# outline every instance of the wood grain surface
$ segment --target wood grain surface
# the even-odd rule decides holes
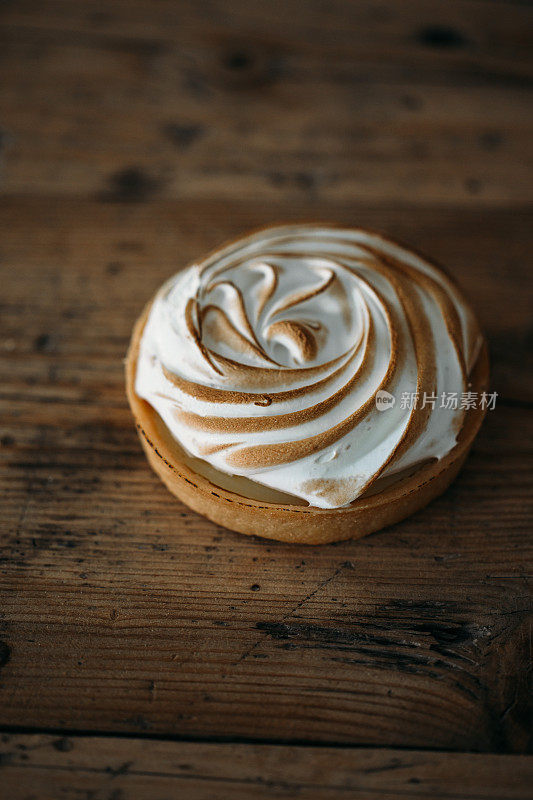
[[[28,800],[39,784],[43,800],[65,800],[122,798],[164,800],[173,797],[186,797],[192,800],[218,800],[229,797],[286,800],[296,797],[325,800],[375,797],[381,800],[421,800],[438,797],[450,800],[500,800],[505,797],[515,800],[526,800],[531,796],[524,788],[533,783],[533,762],[526,756],[480,755],[380,749],[329,748],[235,744],[180,743],[132,739],[39,735],[4,735],[0,740],[0,755],[3,764],[2,785],[11,800]]]
[[[0,4],[0,469],[3,498],[0,541],[0,728],[5,731],[0,768],[12,788],[10,797],[169,797],[187,782],[186,797],[247,796],[301,796],[527,797],[529,757],[509,755],[530,750],[531,498],[533,372],[531,359],[532,125],[531,5],[497,0],[341,2],[220,2],[22,0]],[[407,521],[360,541],[303,549],[232,534],[195,515],[170,496],[147,466],[125,401],[122,364],[134,320],[155,289],[174,271],[227,239],[269,222],[318,219],[372,227],[429,253],[450,269],[477,310],[490,343],[493,387],[499,397],[457,482],[444,496]],[[76,742],[72,752],[54,746],[60,733]]]

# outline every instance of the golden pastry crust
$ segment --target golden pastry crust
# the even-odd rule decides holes
[[[466,412],[456,446],[442,459],[428,463],[406,478],[397,481],[379,493],[353,501],[349,506],[333,509],[321,509],[300,505],[269,503],[248,498],[219,487],[191,469],[181,458],[179,448],[155,410],[135,392],[136,367],[141,337],[150,309],[150,302],[135,325],[126,360],[126,386],[128,399],[148,461],[170,491],[192,509],[218,524],[236,531],[286,542],[313,545],[361,537],[401,520],[423,507],[447,488],[459,472],[482,422],[485,412],[479,405]],[[487,347],[484,341],[470,376],[470,390],[479,393],[487,390],[489,372]]]

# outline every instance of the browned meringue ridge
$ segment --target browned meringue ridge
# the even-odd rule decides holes
[[[460,391],[477,383],[479,392],[485,390],[488,373],[486,351],[474,317],[451,281],[426,260],[376,234],[319,225],[270,228],[229,245],[175,277],[162,288],[137,325],[127,359],[128,395],[151,463],[173,492],[202,514],[237,530],[286,540],[320,542],[360,535],[409,514],[441,491],[453,479],[482,420],[481,408],[433,419],[432,408],[405,409],[395,417],[376,410],[375,395],[381,389],[397,396],[406,390],[436,394],[452,377]],[[178,359],[172,359],[177,340],[181,345]],[[428,442],[428,432],[445,443]],[[149,330],[151,318],[164,323]]]

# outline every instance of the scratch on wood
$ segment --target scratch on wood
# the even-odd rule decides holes
[[[349,561],[345,561],[338,566],[330,576],[319,582],[315,588],[296,604],[296,606],[283,616],[278,624],[281,624],[291,617],[292,615],[313,597],[322,589],[334,580],[344,569],[353,569],[353,564]],[[247,649],[233,665],[233,667],[243,662],[258,646],[264,638],[264,636],[260,636],[251,647]]]

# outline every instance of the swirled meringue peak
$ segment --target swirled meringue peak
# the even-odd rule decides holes
[[[440,459],[453,448],[466,411],[441,407],[441,393],[464,393],[482,341],[474,316],[453,284],[443,273],[418,255],[377,235],[364,231],[317,225],[292,225],[267,229],[237,241],[171,277],[154,298],[140,342],[135,391],[153,407],[183,451],[211,476],[242,476],[245,485],[274,490],[264,497],[287,496],[320,508],[339,508],[431,459]],[[375,405],[379,391],[389,392],[395,399],[384,412]],[[420,397],[415,409],[411,398]]]

